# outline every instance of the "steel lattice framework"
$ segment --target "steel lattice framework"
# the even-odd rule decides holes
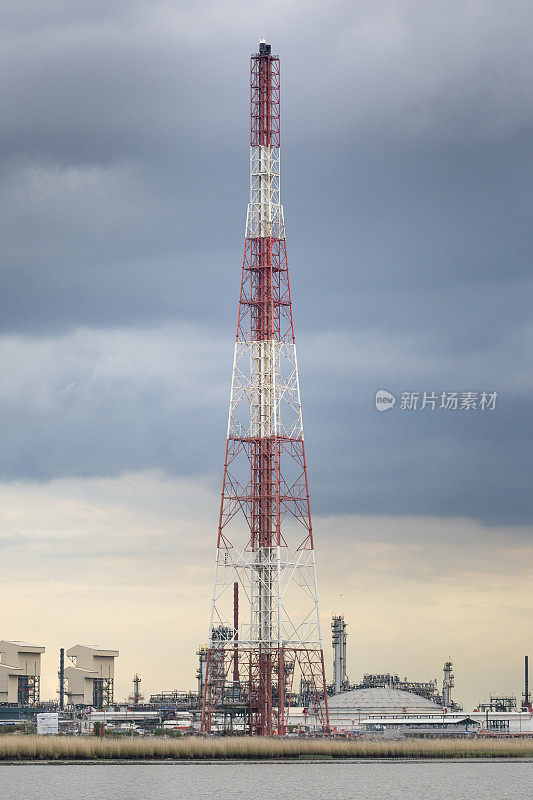
[[[214,717],[231,709],[241,709],[249,734],[286,733],[289,703],[295,675],[299,676],[323,730],[329,726],[312,529],[283,212],[280,202],[280,82],[279,57],[271,54],[269,45],[261,42],[259,52],[251,56],[251,177],[226,447],[201,730],[210,731]]]

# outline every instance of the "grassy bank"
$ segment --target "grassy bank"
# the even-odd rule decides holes
[[[11,735],[0,737],[0,761],[31,760],[136,759],[190,759],[203,760],[226,759],[367,758],[439,758],[459,759],[466,758],[533,758],[533,740],[415,740],[392,742],[367,741],[293,740],[235,737],[211,738],[185,737],[178,739],[146,738],[123,738],[119,739],[90,737],[48,737]]]

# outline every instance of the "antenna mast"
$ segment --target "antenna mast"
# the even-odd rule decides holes
[[[244,252],[218,534],[202,716],[202,731],[209,732],[215,715],[242,716],[244,727],[250,735],[286,734],[291,693],[295,674],[305,683],[318,726],[327,731],[329,724],[312,530],[283,213],[280,197],[280,60],[263,41],[251,57],[250,194],[246,224]],[[233,613],[237,597],[240,613]]]

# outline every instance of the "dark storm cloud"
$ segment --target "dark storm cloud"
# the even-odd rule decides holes
[[[528,3],[405,3],[269,3],[257,19],[246,3],[20,3],[3,11],[1,42],[3,114],[0,123],[0,179],[3,287],[0,313],[7,344],[0,404],[6,429],[2,466],[4,478],[102,474],[156,467],[173,472],[215,472],[221,453],[247,189],[248,53],[264,35],[282,56],[283,104],[282,194],[285,205],[310,461],[317,510],[462,515],[503,522],[530,519],[527,484],[530,471],[524,427],[531,384],[526,380],[531,298],[531,65],[528,32],[533,15]],[[380,386],[392,390],[496,390],[503,396],[493,417],[377,415],[372,395]],[[207,376],[190,387],[175,381],[172,375],[197,357]],[[121,381],[109,372],[93,377],[94,367],[107,352],[117,353],[117,368],[132,367]],[[137,349],[146,335],[151,357],[139,360],[121,344],[128,329]],[[29,368],[15,391],[9,383],[22,358]],[[182,341],[209,341],[201,356]],[[168,338],[174,334],[179,342],[169,354]]]
[[[411,335],[399,331],[394,335],[322,333],[301,337],[300,360],[308,454],[314,510],[321,514],[411,514],[474,517],[490,524],[527,522],[531,519],[529,449],[532,432],[527,398],[533,389],[531,377],[522,373],[520,360],[513,364],[510,354],[520,354],[520,346],[512,338],[476,356],[475,366],[470,352],[445,357]],[[168,475],[207,475],[211,487],[217,491],[224,440],[232,345],[230,336],[218,339],[215,331],[196,327],[168,326],[156,329],[88,329],[53,337],[4,337],[0,349],[3,377],[0,383],[0,410],[4,431],[0,470],[4,480],[31,478],[41,481],[62,476],[116,475],[126,470],[163,469]],[[383,386],[400,396],[402,391],[499,391],[495,411],[407,411],[396,408],[382,415],[375,410],[374,393]],[[495,360],[503,364],[497,374],[493,368]]]
[[[56,329],[73,325],[155,322],[161,319],[223,315],[231,298],[227,277],[239,263],[247,178],[247,54],[255,45],[258,23],[245,4],[183,3],[75,3],[25,4],[5,12],[0,163],[3,168],[3,256],[6,275],[2,320],[8,330]],[[527,263],[527,220],[531,212],[524,167],[530,157],[531,99],[527,90],[530,66],[526,4],[484,5],[405,2],[394,6],[362,2],[356,5],[335,2],[326,14],[319,4],[295,3],[278,19],[280,4],[272,3],[263,10],[260,23],[283,56],[284,145],[283,187],[295,281],[302,275],[313,297],[323,297],[324,282],[331,302],[321,311],[326,325],[339,316],[338,284],[350,307],[369,281],[388,291],[406,290],[397,305],[414,307],[418,290],[509,279]],[[68,170],[77,171],[78,181],[68,179]],[[351,325],[349,309],[340,312]]]

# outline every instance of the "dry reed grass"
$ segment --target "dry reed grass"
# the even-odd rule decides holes
[[[401,759],[436,758],[440,759],[483,758],[533,758],[533,740],[474,739],[470,740],[419,740],[387,741],[312,739],[295,739],[226,737],[216,738],[184,737],[179,739],[153,738],[100,738],[88,736],[66,736],[4,735],[0,738],[0,761],[33,760],[64,760],[107,759],[130,760],[172,759],[217,760],[224,759],[291,759],[298,758]]]

